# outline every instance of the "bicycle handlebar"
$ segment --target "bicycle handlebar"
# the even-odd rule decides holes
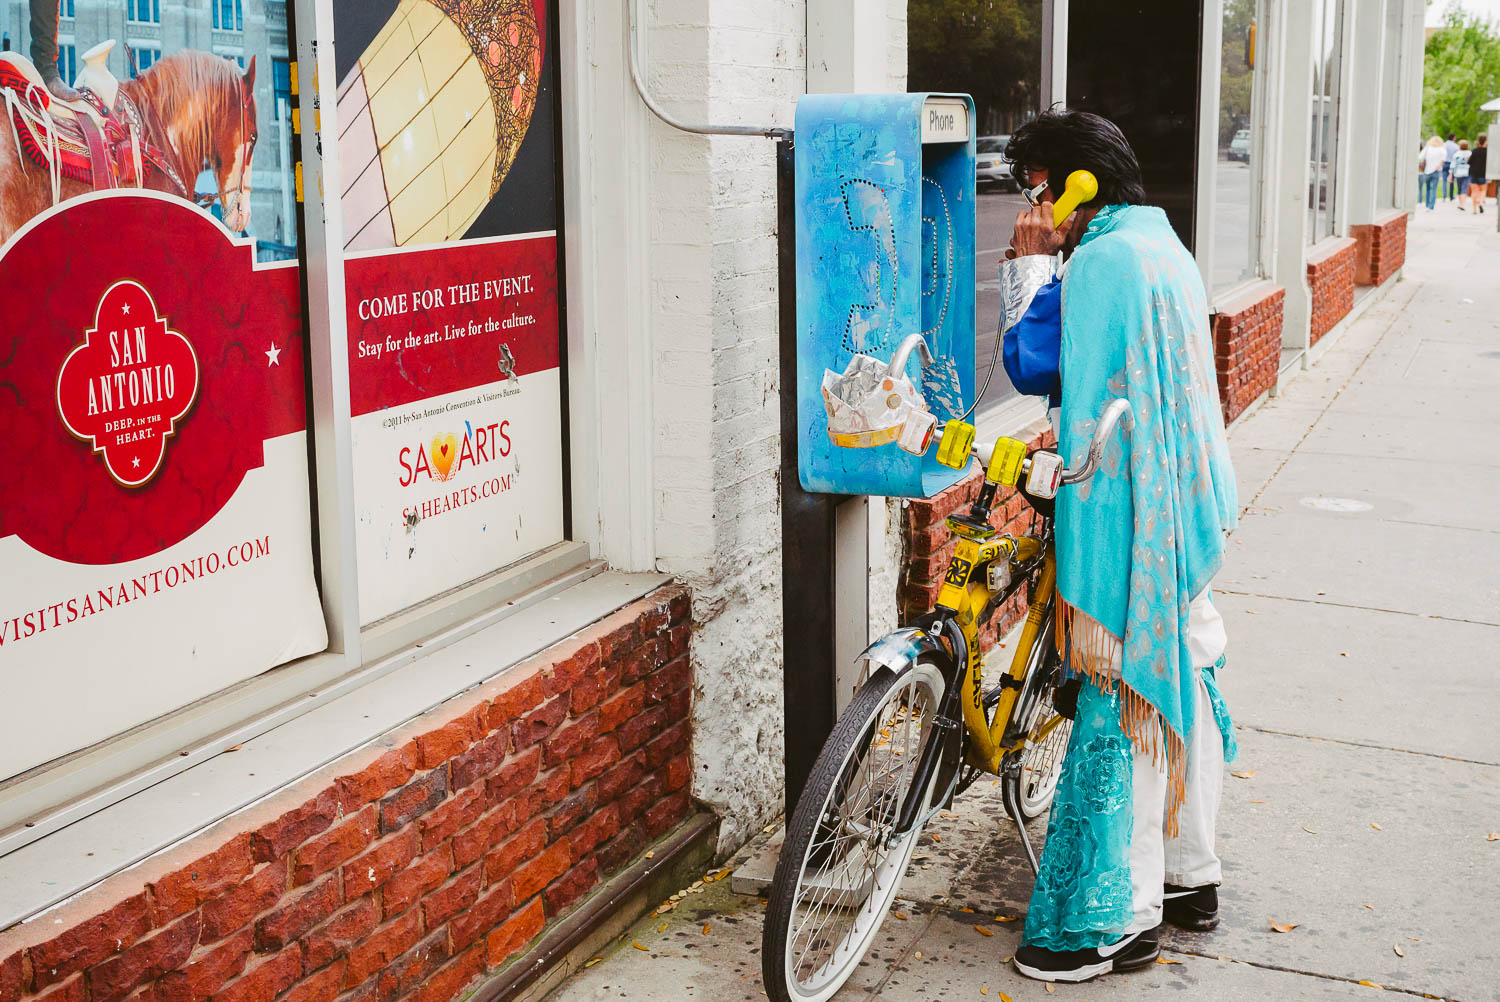
[[[1085,459],[1079,467],[1062,470],[1061,483],[1065,485],[1087,480],[1097,471],[1104,449],[1119,423],[1123,420],[1126,431],[1133,431],[1134,422],[1132,408],[1125,398],[1116,398],[1111,401],[1102,414],[1093,436]]]

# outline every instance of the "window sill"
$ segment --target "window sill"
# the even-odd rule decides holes
[[[667,582],[668,575],[603,572],[592,564],[584,578],[529,602],[530,595],[480,617],[477,631],[472,621],[349,675],[311,697],[322,702],[238,742],[229,731],[194,766],[159,780],[101,809],[96,808],[0,858],[0,930],[31,916],[244,808],[462,692],[498,674]],[[33,833],[21,827],[6,835]]]

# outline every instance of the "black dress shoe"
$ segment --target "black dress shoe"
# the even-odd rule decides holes
[[[1167,922],[1187,931],[1204,932],[1213,930],[1219,923],[1217,885],[1211,884],[1193,888],[1179,886],[1168,883],[1164,885],[1164,917]]]
[[[1028,944],[1021,945],[1012,961],[1018,973],[1039,981],[1075,983],[1086,981],[1106,973],[1135,970],[1153,963],[1160,956],[1159,931],[1152,929],[1128,935],[1116,942],[1102,947],[1071,951],[1054,951]]]

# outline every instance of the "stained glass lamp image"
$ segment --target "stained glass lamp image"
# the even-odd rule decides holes
[[[512,166],[535,109],[545,41],[536,0],[403,0],[342,82],[338,90],[339,152],[346,250],[365,250],[441,242],[461,238],[498,190]]]

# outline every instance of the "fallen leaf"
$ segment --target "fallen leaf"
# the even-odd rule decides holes
[[[1420,938],[1408,936],[1407,938],[1411,941],[1416,942],[1420,942]]]
[[[585,968],[591,967],[602,962],[603,957],[595,957],[588,961],[584,965]]]
[[[1384,986],[1378,983],[1368,980],[1360,980],[1358,984],[1366,986],[1373,987],[1384,990]]]
[[[224,749],[225,752],[234,752],[239,750],[243,747],[241,743],[237,743]]]
[[[941,842],[942,840],[941,836],[937,834],[933,834],[932,837],[935,842]]]
[[[1008,994],[1001,992],[997,993],[1000,1002],[1012,1002],[1011,998]]]
[[[649,851],[644,854],[644,858],[649,859],[653,858],[655,853],[653,849],[653,851]]]
[[[701,930],[701,934],[705,935],[709,934],[710,930],[710,923],[705,923]]]
[[[1008,923],[1017,921],[1019,919],[1013,916],[997,915],[994,921],[1001,923]]]
[[[663,923],[658,926],[656,931],[659,933],[665,931],[668,927],[668,923]]]
[[[1236,778],[1243,779],[1251,779],[1255,774],[1255,770],[1248,770],[1246,771],[1237,771],[1231,772],[1231,775]]]
[[[632,947],[643,952],[649,952],[648,948],[643,945],[637,941],[632,941]]]
[[[989,985],[983,985],[980,990],[980,994],[987,996],[989,993]]]
[[[893,911],[891,914],[896,918],[904,921],[909,917],[905,914],[900,912]]]
[[[914,959],[921,960],[923,956],[921,951],[915,951],[914,955]]]
[[[1252,800],[1247,803],[1254,804],[1264,804],[1267,802],[1264,800]]]
[[[1486,839],[1488,841],[1500,841],[1500,832],[1489,832]]]
[[[1372,822],[1370,824],[1373,830],[1383,830],[1381,826],[1378,823]]]
[[[1393,950],[1398,957],[1404,957],[1405,953],[1404,949],[1398,944],[1393,946]]]
[[[977,924],[972,927],[982,935],[989,937],[994,935],[994,931],[983,926]]]
[[[1055,986],[1051,982],[1045,983],[1045,988],[1048,994],[1055,993]]]
[[[965,913],[972,913],[976,910],[970,907],[961,907],[958,911]]]
[[[946,812],[940,813],[940,817],[944,818],[951,819],[959,817],[959,815],[954,813]]]
[[[1273,919],[1269,920],[1271,928],[1276,932],[1281,933],[1288,933],[1299,926],[1295,923],[1279,923]]]
[[[1370,910],[1374,910],[1373,904],[1366,903],[1362,905],[1366,909]]]
[[[1306,826],[1302,826],[1302,829],[1306,832],[1313,835],[1319,834],[1318,830],[1312,829]]]
[[[1163,956],[1159,956],[1154,963],[1165,965],[1181,965],[1183,962],[1176,960],[1169,959]]]

